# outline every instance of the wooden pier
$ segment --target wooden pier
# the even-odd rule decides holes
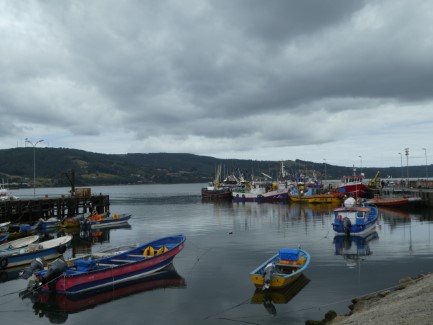
[[[63,195],[59,197],[50,197],[46,196],[41,198],[9,200],[0,201],[0,223],[9,221],[13,223],[35,223],[41,218],[55,217],[62,219],[82,214],[87,214],[94,210],[101,213],[109,210],[109,195],[92,195],[90,188],[77,188],[73,193],[75,195]]]

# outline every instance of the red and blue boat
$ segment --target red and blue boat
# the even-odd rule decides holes
[[[64,260],[58,259],[53,262],[47,270],[42,270],[34,274],[37,280],[36,288],[42,290],[42,292],[53,292],[70,295],[81,294],[95,290],[102,289],[107,286],[114,287],[119,286],[125,283],[150,276],[170,265],[177,254],[184,248],[185,236],[180,234],[161,238],[138,246],[118,254],[94,260],[92,259],[79,259],[75,260],[69,265]]]

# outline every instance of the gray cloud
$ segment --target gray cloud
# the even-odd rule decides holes
[[[361,154],[371,166],[399,164],[398,152],[405,147],[413,147],[415,152],[431,147],[429,134],[433,118],[432,102],[433,68],[430,63],[433,52],[431,37],[433,5],[428,1],[284,1],[231,0],[211,1],[188,0],[181,3],[177,1],[34,1],[0,2],[0,68],[3,76],[0,86],[0,148],[6,148],[21,144],[26,137],[45,138],[47,145],[76,148],[104,153],[147,152],[188,152],[225,158],[272,159],[303,159],[348,165]]]

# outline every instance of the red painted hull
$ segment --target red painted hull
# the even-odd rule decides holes
[[[170,264],[174,258],[184,247],[185,236],[180,235],[160,239],[146,244],[124,253],[98,260],[95,268],[87,271],[77,271],[75,267],[71,266],[59,277],[55,280],[42,286],[43,291],[71,294],[79,294],[93,290],[100,289],[109,286],[119,285],[123,283],[146,277],[164,268]],[[151,246],[156,247],[156,245],[170,247],[168,251],[149,257],[145,257],[144,252],[146,247]],[[41,273],[36,275],[42,280],[45,273]]]

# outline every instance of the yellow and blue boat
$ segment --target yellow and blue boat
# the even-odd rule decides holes
[[[250,279],[257,288],[261,288],[263,290],[270,289],[279,289],[283,288],[300,277],[308,266],[311,260],[309,253],[301,249],[291,249],[285,248],[279,250],[278,253],[273,256],[250,273]]]

